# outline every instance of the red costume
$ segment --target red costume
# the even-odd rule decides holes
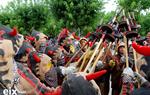
[[[150,56],[150,47],[148,46],[144,46],[138,45],[135,41],[134,43],[133,41],[132,46],[135,50],[137,52],[142,55],[146,56]]]

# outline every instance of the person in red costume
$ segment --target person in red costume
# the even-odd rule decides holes
[[[144,72],[143,73],[146,75],[144,77],[141,75],[137,73],[135,73],[135,76],[141,85],[140,84],[140,88],[134,90],[131,94],[132,95],[149,95],[150,91],[150,45],[149,47],[150,41],[150,31],[147,35],[147,43],[146,45],[148,46],[145,46],[139,45],[135,42],[132,43],[132,47],[136,50],[135,51],[144,56],[143,58],[145,59],[146,64],[141,65],[140,70]]]
[[[146,46],[138,45],[135,41],[134,43],[133,41],[132,46],[135,50],[137,52],[142,55],[146,56],[150,56],[150,46]]]
[[[0,75],[1,75],[0,79],[1,83],[0,86],[1,90],[9,88],[14,88],[12,89],[17,90],[17,95],[101,95],[97,92],[101,91],[97,88],[96,87],[97,85],[92,84],[94,83],[88,82],[91,80],[101,76],[107,72],[107,70],[98,71],[98,72],[90,74],[80,74],[82,73],[71,74],[67,76],[66,77],[62,85],[55,88],[45,86],[45,84],[41,83],[39,79],[35,76],[29,68],[20,63],[15,61],[14,58],[15,52],[13,49],[13,44],[10,40],[2,39],[0,41],[0,66],[2,67],[0,70]],[[35,57],[36,61],[40,61],[40,60],[36,55],[34,52],[34,59]],[[0,91],[0,95],[2,95],[3,91]]]

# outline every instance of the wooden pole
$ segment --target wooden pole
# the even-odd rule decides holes
[[[102,60],[103,63],[106,58],[112,45],[114,43],[110,42],[105,54]]]
[[[93,64],[91,69],[89,73],[90,73],[94,72],[96,65],[98,61],[102,55],[103,54],[104,46],[101,51],[99,53],[95,61],[94,60],[94,64]],[[102,59],[104,60],[106,57],[108,53],[111,46],[112,46],[112,42],[110,42],[105,54],[104,58]],[[102,62],[103,62],[104,61],[102,61]]]
[[[85,55],[81,65],[79,69],[79,72],[82,70],[85,63],[86,57],[87,59],[88,52],[89,52],[91,48],[89,47],[87,51],[86,51],[84,55]]]
[[[137,59],[136,52],[133,48],[134,61],[135,65],[135,71],[138,72],[137,63]]]
[[[89,72],[90,73],[92,73],[95,69],[97,63],[99,59],[102,55],[103,54],[104,46],[100,51],[98,55],[91,68]]]
[[[128,56],[128,50],[127,43],[127,39],[125,35],[124,36],[125,47],[125,51],[126,61],[126,67],[129,67]]]
[[[82,55],[78,61],[77,60],[76,65],[77,67],[85,55],[85,53],[83,54]]]
[[[103,34],[102,37],[96,47],[93,54],[90,59],[84,71],[84,72],[88,72],[87,71],[91,65],[91,63],[93,60],[97,52],[97,51],[99,48],[102,42],[104,37],[105,37],[105,34]]]
[[[73,56],[67,63],[65,66],[68,67],[66,66],[70,66],[69,65],[74,58],[75,58],[77,54],[79,54],[80,51],[86,46],[88,42],[86,42],[85,45],[80,48]]]

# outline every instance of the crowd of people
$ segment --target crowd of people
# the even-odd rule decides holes
[[[121,23],[114,22],[106,25],[102,25],[97,28],[95,32],[87,33],[87,36],[77,36],[75,32],[71,32],[66,28],[62,29],[59,35],[55,38],[50,38],[43,33],[35,30],[32,31],[30,35],[26,36],[19,34],[16,28],[12,29],[6,26],[2,25],[0,27],[0,87],[0,91],[1,95],[9,95],[8,92],[4,92],[3,89],[7,89],[11,88],[16,90],[18,95],[109,95],[110,87],[112,90],[110,95],[150,95],[150,36],[149,32],[146,37],[142,37],[137,33],[138,25],[132,26],[132,22],[130,25],[126,22],[125,17],[122,17]]]

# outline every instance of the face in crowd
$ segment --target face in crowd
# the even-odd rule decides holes
[[[124,54],[125,50],[125,47],[124,46],[120,46],[118,49],[118,53],[120,54]]]

